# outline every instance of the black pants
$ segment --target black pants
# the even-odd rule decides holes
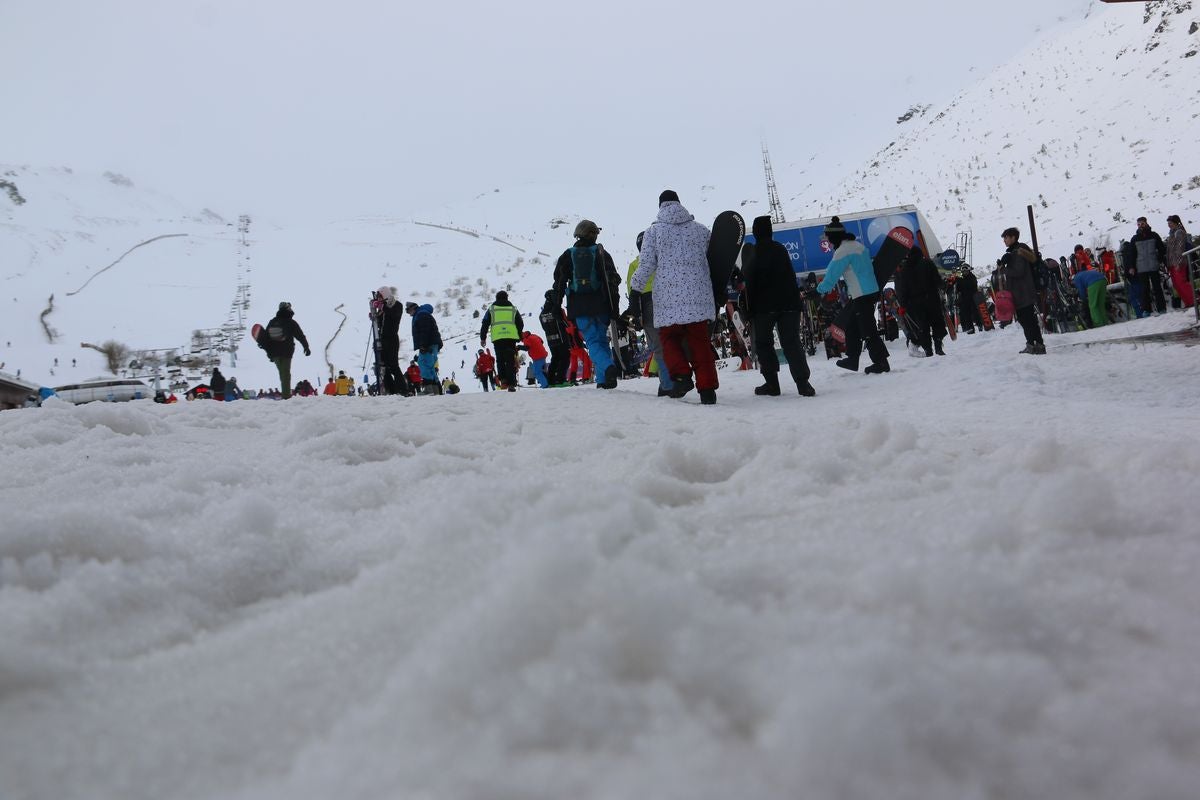
[[[555,385],[566,382],[566,375],[570,360],[570,350],[564,345],[553,346],[549,346],[550,360],[547,369],[547,377],[550,384]]]
[[[764,375],[777,374],[781,368],[774,346],[773,332],[777,327],[781,345],[793,379],[798,385],[808,381],[810,375],[810,371],[799,335],[801,314],[798,310],[787,312],[773,312],[754,314],[752,324],[755,347],[758,356],[760,372]]]
[[[852,299],[852,319],[846,330],[846,338],[845,342],[846,358],[853,366],[857,367],[864,342],[873,364],[885,363],[888,359],[888,351],[879,334],[875,319],[875,307],[881,295],[876,292]]]
[[[905,309],[909,332],[913,338],[913,342],[928,353],[932,353],[934,341],[940,344],[947,334],[947,329],[941,304],[938,299],[926,299],[918,301]]]
[[[496,370],[499,382],[506,388],[517,386],[516,369],[516,340],[493,340],[492,344],[495,351],[496,361]]]
[[[411,389],[407,377],[399,365],[399,339],[381,338],[380,351],[380,375],[382,386],[380,387],[383,393],[390,395],[395,394],[411,394]]]
[[[1151,304],[1151,298],[1153,298],[1153,305],[1156,311],[1163,313],[1166,309],[1160,272],[1156,269],[1150,272],[1138,273],[1143,292],[1143,308],[1148,311]]]
[[[1026,338],[1027,344],[1033,344],[1042,345],[1043,341],[1037,315],[1036,308],[1033,304],[1015,310],[1016,319],[1023,329]]]

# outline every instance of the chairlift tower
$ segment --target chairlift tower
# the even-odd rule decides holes
[[[778,224],[786,221],[777,189],[766,143],[765,140],[762,144],[763,163],[767,186],[771,216],[773,223]]]

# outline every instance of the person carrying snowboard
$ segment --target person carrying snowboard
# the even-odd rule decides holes
[[[309,344],[300,326],[294,319],[294,312],[291,304],[285,301],[280,303],[276,314],[261,332],[258,340],[259,346],[263,348],[272,362],[276,365],[280,379],[281,394],[283,399],[290,398],[292,385],[290,372],[291,362],[294,355],[296,340],[300,342],[303,348],[303,353],[306,357],[311,356]]]
[[[715,404],[718,381],[714,352],[709,333],[715,314],[712,282],[707,256],[710,231],[682,206],[678,194],[668,189],[660,193],[657,219],[645,232],[638,265],[630,284],[633,291],[644,292],[653,278],[655,323],[661,340],[665,366],[674,385],[668,396],[681,398],[694,388],[698,388],[702,404]]]
[[[566,315],[575,325],[586,343],[587,350],[594,367],[597,388],[612,389],[616,387],[620,370],[614,362],[609,335],[610,324],[619,314],[617,287],[621,282],[611,256],[597,241],[601,229],[595,222],[585,219],[579,222],[574,231],[575,244],[563,252],[556,264],[554,275],[554,291],[556,297],[566,297]]]
[[[872,364],[863,371],[869,375],[890,372],[889,353],[879,334],[875,321],[874,308],[880,297],[880,289],[877,283],[872,262],[864,246],[849,236],[839,218],[835,215],[824,230],[825,237],[834,248],[833,259],[828,266],[824,277],[818,286],[818,292],[824,294],[837,287],[838,281],[844,277],[852,308],[850,320],[845,329],[845,358],[837,360],[836,365],[851,371],[857,371],[864,340]]]
[[[496,295],[495,301],[481,319],[480,346],[485,346],[489,332],[495,352],[497,372],[501,386],[511,392],[516,392],[517,378],[516,344],[524,330],[522,317],[519,312],[510,302],[506,291],[500,290]]]
[[[909,321],[909,329],[914,338],[914,343],[923,350],[925,356],[944,355],[943,342],[947,332],[941,299],[942,279],[933,261],[926,257],[920,247],[914,246],[896,275],[896,293],[903,314]]]
[[[433,307],[429,304],[418,305],[414,302],[406,303],[406,309],[412,317],[412,335],[413,345],[418,351],[417,363],[419,367],[422,386],[426,394],[442,394],[441,386],[436,367],[439,353],[443,345],[437,323],[433,315]]]
[[[761,216],[754,219],[752,229],[755,240],[752,263],[745,265],[742,274],[760,371],[765,383],[753,390],[756,396],[779,396],[781,392],[778,375],[780,366],[774,343],[774,334],[776,330],[792,377],[800,395],[810,397],[816,394],[809,381],[810,371],[800,339],[800,296],[791,259],[785,247],[773,239],[773,228],[770,216]]]

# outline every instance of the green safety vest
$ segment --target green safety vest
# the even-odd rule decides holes
[[[490,321],[490,333],[492,341],[503,340],[516,340],[518,336],[518,331],[515,323],[516,313],[515,307],[494,305],[489,309]]]

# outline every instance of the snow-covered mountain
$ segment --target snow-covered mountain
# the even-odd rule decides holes
[[[362,376],[371,334],[366,312],[372,289],[395,285],[403,298],[434,304],[447,347],[442,364],[445,375],[471,366],[481,314],[500,289],[508,290],[517,307],[534,320],[549,287],[555,259],[572,240],[571,231],[581,217],[593,218],[606,230],[602,237],[620,265],[634,258],[634,237],[653,219],[659,187],[636,191],[624,186],[593,187],[532,185],[481,190],[459,202],[409,216],[388,215],[334,220],[319,225],[276,222],[251,212],[244,234],[239,211],[194,210],[117,173],[94,174],[63,168],[0,166],[7,197],[0,197],[0,274],[11,311],[0,318],[0,359],[4,370],[51,387],[103,373],[106,364],[103,354],[79,345],[116,341],[129,347],[130,357],[150,351],[202,360],[192,332],[208,330],[219,344],[239,347],[217,351],[224,373],[238,376],[241,387],[271,387],[278,381],[273,368],[247,337],[250,325],[268,321],[280,300],[291,301],[313,349],[312,359],[297,359],[292,374],[318,382],[337,370]],[[711,217],[729,204],[728,194],[708,186],[680,190],[699,218]],[[176,377],[194,383],[204,376],[198,365]],[[734,194],[746,198],[751,187]]]
[[[1189,0],[1160,0],[1144,4],[1093,5],[1081,23],[1034,42],[1012,42],[1013,59],[955,97],[945,108],[918,107],[858,171],[835,188],[811,197],[791,198],[807,217],[911,202],[921,207],[944,243],[960,231],[972,231],[978,244],[973,257],[985,264],[1002,252],[998,233],[1010,224],[1028,230],[1026,206],[1034,205],[1040,244],[1048,256],[1068,253],[1076,242],[1091,246],[1130,237],[1136,217],[1146,215],[1154,227],[1165,232],[1165,215],[1179,213],[1190,230],[1188,216],[1200,208],[1200,162],[1190,157],[1200,136],[1200,89],[1194,79],[1200,67],[1200,14]]]

